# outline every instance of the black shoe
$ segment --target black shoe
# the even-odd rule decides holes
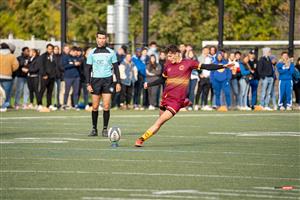
[[[102,136],[104,137],[108,137],[108,130],[107,129],[103,129],[102,132]]]
[[[98,136],[98,132],[96,128],[95,130],[94,127],[88,136]]]

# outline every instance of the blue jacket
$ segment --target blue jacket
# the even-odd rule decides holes
[[[288,69],[286,68],[284,63],[283,62],[279,62],[276,64],[279,75],[279,80],[292,80],[292,76],[294,72],[295,66],[294,68],[294,63],[291,63],[289,68]]]
[[[212,82],[215,81],[223,82],[224,81],[230,81],[232,76],[231,70],[227,68],[224,68],[226,69],[222,72],[217,71],[219,70],[211,71],[210,76]],[[227,64],[227,62],[223,60],[221,62],[215,61],[214,64]]]
[[[138,70],[138,74],[139,73],[144,77],[142,78],[146,79],[146,66],[138,57],[134,55],[132,58],[132,62],[134,63]]]
[[[64,78],[76,78],[80,77],[80,73],[79,70],[80,66],[75,66],[74,62],[79,61],[80,61],[80,59],[76,57],[74,57],[70,55],[66,56],[63,56],[63,64],[65,72],[64,73]]]
[[[250,74],[251,73],[249,69],[246,69],[244,64],[242,63],[238,63],[240,64],[240,68],[242,76],[246,76]]]

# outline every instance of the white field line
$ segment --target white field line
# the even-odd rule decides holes
[[[82,200],[140,200],[142,199],[138,198],[139,199],[135,198],[120,198],[104,197],[82,197]],[[149,199],[144,199],[144,198],[141,200],[148,200],[153,200],[153,198]],[[157,198],[154,200],[166,200],[165,198],[163,199],[157,199]]]
[[[184,174],[164,173],[147,173],[127,172],[101,172],[97,171],[93,172],[89,171],[60,171],[40,170],[0,170],[0,173],[31,173],[35,174],[39,173],[52,174],[84,174],[105,175],[114,175],[135,176],[157,176],[178,177],[194,177],[200,178],[198,177],[215,178],[219,178],[240,179],[248,179],[253,180],[251,179],[262,180],[281,180],[296,181],[300,181],[300,178],[293,177],[287,178],[289,177],[269,177],[249,176],[239,176],[219,175],[215,175],[195,174]]]
[[[299,195],[299,193],[294,190],[289,191],[277,190],[279,189],[275,190],[273,187],[273,191],[251,190],[243,190],[227,189],[214,189],[211,191],[220,192],[228,192],[241,193],[245,193],[249,194],[247,193],[263,194],[280,195],[284,193],[286,195],[294,196],[298,197]]]
[[[222,162],[208,162],[194,161],[184,160],[180,161],[176,160],[146,160],[126,159],[102,159],[98,158],[82,159],[74,158],[76,159],[58,158],[54,158],[44,157],[40,158],[26,157],[0,157],[1,160],[42,160],[61,161],[96,161],[115,162],[134,162],[132,163],[140,162],[145,163],[143,162],[163,163],[172,163],[189,164],[193,164],[208,165],[206,164],[215,165],[225,165],[228,163]],[[286,164],[288,165],[280,164],[274,164],[254,163],[248,163],[244,162],[242,163],[230,163],[232,164],[242,166],[262,166],[281,167],[297,167],[296,165],[292,165]]]
[[[123,152],[139,152],[137,153],[146,152],[151,152],[172,153],[186,153],[207,154],[215,154],[236,155],[241,155],[260,156],[282,156],[286,157],[287,155],[286,154],[266,153],[254,153],[234,152],[218,152],[200,151],[190,150],[192,151],[182,150],[166,150],[160,149],[162,150],[154,149],[141,149],[115,148],[107,148],[103,149],[99,148],[100,149],[90,148],[43,148],[17,147],[7,147],[4,149],[9,150],[14,149],[21,150],[19,149],[36,150],[50,150],[59,151],[63,150],[72,151],[76,150],[77,151],[102,151]],[[300,157],[300,154],[290,154],[289,157]]]
[[[42,143],[53,143],[57,144],[62,143],[67,143],[71,141],[78,141],[99,142],[107,142],[110,140],[106,139],[89,139],[71,138],[61,138],[53,137],[37,138],[32,137],[28,138],[19,138],[9,139],[5,140],[5,139],[0,140],[0,144],[23,144]]]
[[[23,187],[10,187],[8,188],[0,188],[1,191],[7,190],[14,191],[53,191],[93,191],[98,192],[96,191],[103,192],[155,192],[159,190],[140,189],[135,189],[117,188],[62,188],[49,188],[43,187],[39,188]]]
[[[239,113],[233,114],[235,113],[229,114],[220,114],[216,113],[212,114],[182,114],[176,115],[176,118],[196,117],[232,117],[251,116],[259,116],[263,117],[268,116],[299,116],[300,118],[300,112],[298,113]],[[61,116],[35,116],[13,117],[1,117],[0,120],[16,120],[37,119],[41,120],[50,119],[64,119],[83,118],[90,118],[90,116],[89,115],[83,116],[65,116],[59,115]],[[151,115],[147,114],[141,115],[136,115],[132,114],[134,115],[112,115],[111,118],[135,118],[158,117],[158,113],[157,115]]]
[[[254,187],[254,189],[262,190],[266,190],[269,191],[267,190],[271,191],[269,190],[274,191],[282,191],[280,189],[276,189],[273,187]],[[295,185],[291,185],[297,188],[294,189],[289,191],[300,191],[299,187],[300,189],[300,186]]]
[[[52,140],[30,140],[24,141],[8,140],[2,140],[1,139],[0,144],[37,144],[35,143],[42,144],[59,144],[68,143],[68,141]]]
[[[147,194],[130,194],[130,196],[135,197],[151,197],[156,199],[159,198],[168,198],[175,199],[173,198],[178,199],[203,199],[215,200],[219,199],[215,197],[203,196],[188,196],[172,195],[166,195],[150,194],[151,195]]]
[[[162,195],[174,194],[176,193],[176,189],[175,191],[161,191],[157,190],[141,189],[125,189],[103,188],[35,188],[15,187],[12,187],[8,188],[0,188],[1,191],[90,191],[97,192],[95,191],[104,192],[152,192],[153,195],[157,195],[157,197],[165,197]],[[250,197],[259,198],[280,199],[298,199],[300,198],[288,196],[276,196],[272,195],[254,194],[243,194],[228,192],[229,193],[223,192],[205,192],[195,191],[191,194],[195,194],[197,195],[201,198],[202,195],[213,196],[221,196],[242,197]],[[82,199],[88,200],[89,199],[94,199],[96,200],[100,198],[105,198],[101,200],[117,200],[120,198],[115,198],[97,197],[83,197]],[[131,198],[125,198],[126,200],[129,199],[134,200]],[[203,196],[204,199],[207,196]],[[210,199],[209,196],[208,199]],[[172,197],[175,198],[177,197]]]
[[[270,131],[251,131],[247,132],[210,132],[207,134],[214,135],[226,135],[241,136],[245,136],[249,137],[250,136],[257,137],[274,136],[283,136],[281,137],[290,136],[294,136],[298,137],[300,136],[300,132],[291,132],[281,131],[283,132],[278,131],[274,132]]]
[[[229,192],[200,192],[200,190],[197,194],[201,196],[202,195],[204,195],[219,196],[217,197],[222,196],[237,197],[241,197],[242,200],[244,196],[245,197],[250,197],[258,199],[264,199],[262,198],[269,199],[292,199],[296,200],[300,199],[298,197],[284,196],[265,195],[261,194],[244,194]]]

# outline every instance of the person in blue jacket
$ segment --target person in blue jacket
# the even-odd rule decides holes
[[[216,98],[216,103],[217,107],[220,107],[221,105],[221,92],[223,89],[223,91],[225,95],[226,102],[228,109],[231,105],[231,94],[230,81],[232,76],[231,71],[229,68],[224,68],[226,69],[221,69],[214,71],[211,72],[212,85],[215,92]],[[214,64],[222,64],[224,65],[228,63],[223,59],[223,56],[221,52],[218,52],[216,56],[216,60],[215,60]]]
[[[294,64],[292,60],[289,57],[287,52],[282,52],[280,61],[278,62],[276,66],[279,74],[279,100],[278,105],[280,110],[284,110],[285,106],[287,111],[292,109],[292,90],[293,86],[292,77],[294,70]],[[283,104],[285,103],[286,105]]]
[[[144,91],[143,86],[144,82],[146,82],[146,65],[141,59],[141,53],[142,49],[141,48],[137,48],[136,50],[136,54],[132,56],[132,62],[134,63],[138,70],[138,79],[135,83],[134,88],[134,99],[133,97],[134,109],[139,111],[140,107],[141,96],[143,89]]]

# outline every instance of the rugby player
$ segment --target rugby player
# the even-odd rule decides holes
[[[168,60],[165,65],[164,71],[161,78],[156,81],[149,83],[145,82],[144,87],[145,89],[152,86],[164,83],[165,81],[165,89],[164,89],[160,106],[160,116],[156,121],[141,137],[137,139],[135,143],[135,147],[142,147],[144,142],[147,140],[157,132],[163,124],[173,117],[181,108],[188,106],[191,102],[187,98],[187,92],[190,78],[192,70],[195,69],[218,70],[227,67],[231,67],[231,64],[224,65],[208,64],[204,64],[197,62],[199,61],[183,59],[180,53],[180,51],[176,45],[170,45],[167,49],[167,56]]]

